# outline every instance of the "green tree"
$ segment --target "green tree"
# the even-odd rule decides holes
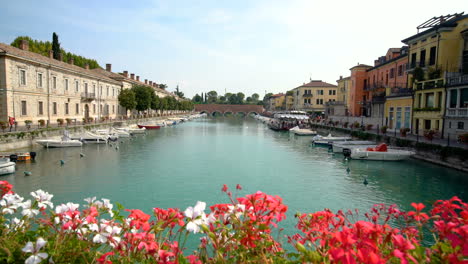
[[[291,90],[286,92],[286,96],[293,96],[294,92]]]
[[[139,111],[143,111],[147,110],[151,108],[152,94],[154,92],[152,88],[147,86],[141,85],[136,85],[132,87],[133,92],[135,93],[136,105],[135,109]]]
[[[226,96],[219,96],[218,101],[219,104],[225,104],[227,99],[226,100]]]
[[[53,54],[53,58],[57,60],[61,59],[60,58],[61,49],[60,48],[60,44],[58,38],[58,36],[54,31],[53,35],[52,48]]]
[[[167,85],[165,84],[160,84],[157,86],[161,89],[166,90],[167,89]]]
[[[132,110],[135,109],[137,103],[136,102],[135,93],[130,89],[123,89],[118,96],[118,101],[120,105],[126,109],[126,114],[128,110]]]
[[[250,104],[254,101],[253,100],[252,97],[247,97],[246,100],[247,103]]]
[[[160,103],[161,99],[153,92],[152,91],[151,100],[151,109],[156,110],[160,109]]]
[[[202,97],[198,94],[197,94],[192,98],[192,102],[196,104],[201,104],[202,102]]]
[[[237,104],[244,104],[244,100],[245,96],[244,93],[240,92],[238,92],[237,95]]]
[[[179,86],[177,85],[175,93],[177,96],[183,99],[184,97],[184,93],[179,90]]]
[[[206,101],[211,104],[214,103],[216,103],[218,98],[216,97],[218,96],[216,91],[211,91],[206,94],[208,97]]]
[[[237,94],[230,94],[228,98],[226,99],[228,99],[228,103],[231,104],[237,104],[238,100],[237,98]]]
[[[258,102],[259,98],[260,98],[259,94],[255,93],[251,95],[253,102],[256,102],[254,103]]]

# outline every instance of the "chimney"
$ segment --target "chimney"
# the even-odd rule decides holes
[[[343,76],[340,76],[340,80],[344,79],[343,78]]]
[[[148,80],[146,78],[144,81],[145,84],[148,84]]]
[[[135,79],[135,75],[136,74],[132,73],[131,72],[130,77],[133,81]]]
[[[152,86],[153,82],[151,81],[149,81],[149,85]]]
[[[153,83],[153,87],[156,87],[158,85],[155,83]]]
[[[87,62],[84,67],[86,70],[89,70],[89,64]]]
[[[128,78],[128,71],[123,71],[123,76],[127,78]]]
[[[140,79],[140,76],[136,76],[136,79],[139,83]]]
[[[69,64],[74,65],[74,58],[72,57],[70,57],[68,62]]]
[[[29,51],[29,41],[27,40],[21,40],[19,46],[20,49],[24,50]]]
[[[112,72],[110,71],[112,71],[112,65],[110,64],[106,64],[106,71]]]

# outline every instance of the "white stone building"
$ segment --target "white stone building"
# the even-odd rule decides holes
[[[87,67],[83,68],[73,65],[73,61],[66,63],[52,58],[52,53],[47,57],[29,51],[28,42],[23,40],[19,49],[0,42],[0,121],[6,121],[13,116],[19,126],[25,125],[25,120],[31,120],[33,125],[37,125],[41,122],[48,124],[57,123],[59,119],[75,121],[92,120],[115,119],[126,112],[118,103],[118,95],[122,89],[129,89],[134,85],[138,84],[151,86],[159,97],[174,96],[170,93],[157,87],[156,83],[146,81],[141,83],[138,76],[131,74],[129,79],[127,70],[121,74],[111,72],[111,65],[107,64],[105,69],[95,69],[91,70]]]

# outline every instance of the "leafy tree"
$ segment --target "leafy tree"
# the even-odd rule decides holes
[[[197,94],[192,98],[192,102],[196,104],[201,104],[203,99],[202,98],[199,94]]]
[[[136,85],[132,87],[132,89],[135,94],[136,101],[136,105],[135,109],[139,111],[143,111],[147,110],[151,108],[152,96],[154,92],[152,88],[147,86],[141,85]]]
[[[53,35],[52,48],[53,54],[53,58],[57,60],[61,59],[60,58],[60,51],[61,53],[60,44],[58,38],[58,36],[54,31]]]
[[[216,103],[217,99],[217,95],[218,96],[216,91],[211,91],[206,94],[208,97],[206,101],[208,102],[206,103]]]
[[[254,101],[253,100],[252,97],[247,97],[246,100],[247,103],[250,104]]]
[[[21,40],[27,40],[29,43],[29,51],[40,54],[44,56],[49,56],[49,51],[53,49],[52,45],[53,45],[50,41],[42,42],[44,41],[33,40],[32,38],[25,36],[19,36],[9,45],[19,48]],[[62,54],[63,57],[63,61],[67,62],[70,58],[74,58],[74,63],[76,66],[83,67],[88,64],[90,69],[99,68],[100,67],[96,60],[87,58],[68,52],[61,48],[59,54]],[[54,55],[55,57],[55,52]]]
[[[218,101],[218,103],[223,104],[225,104],[227,99],[226,98],[225,96],[219,96]]]
[[[151,94],[151,109],[156,110],[160,109],[160,103],[161,99],[153,92]]]
[[[237,95],[235,94],[230,94],[228,98],[226,99],[228,99],[228,103],[231,104],[237,104],[238,102]]]
[[[179,90],[179,86],[177,85],[175,94],[179,97],[182,98],[184,98],[184,93]]]
[[[118,96],[118,100],[119,104],[127,110],[131,110],[135,109],[137,103],[136,102],[135,93],[130,89],[123,89]]]
[[[165,84],[160,84],[157,86],[161,89],[166,90],[167,89],[167,85]]]
[[[293,96],[293,92],[294,93],[291,89],[290,91],[287,91],[286,94],[288,96]]]
[[[237,95],[237,104],[244,104],[244,100],[245,96],[244,93],[240,92],[238,92]]]
[[[251,97],[253,101],[254,102],[258,102],[259,98],[260,98],[259,94],[255,93],[254,94],[253,93]]]

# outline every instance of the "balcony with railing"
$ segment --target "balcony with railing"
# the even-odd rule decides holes
[[[468,118],[468,108],[448,108],[446,113],[448,117],[461,117]]]
[[[447,74],[446,83],[447,87],[450,87],[462,85],[468,85],[468,73],[449,73],[451,74]]]
[[[425,90],[439,88],[444,88],[445,83],[443,78],[437,78],[439,79],[434,79],[423,81],[415,82],[415,89],[418,90]]]
[[[305,93],[304,92],[303,97],[313,97],[313,94],[311,93]]]
[[[342,101],[329,101],[325,103],[325,105],[329,106],[342,105],[346,104]]]
[[[394,88],[390,88],[387,92],[387,97],[395,97],[406,96],[410,96],[415,92],[410,88],[406,88],[396,87],[392,87]]]
[[[84,101],[91,101],[96,99],[96,95],[95,93],[91,93],[83,92],[85,93],[81,93],[81,99]]]

